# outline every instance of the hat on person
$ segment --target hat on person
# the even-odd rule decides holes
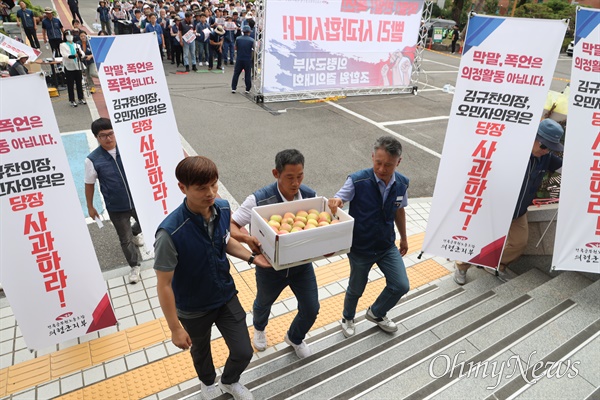
[[[23,52],[19,52],[17,55],[17,60],[19,60],[23,58],[29,58],[29,54],[28,56],[27,54]]]
[[[219,25],[215,28],[215,32],[220,35],[224,35],[225,33],[225,31],[221,25]]]
[[[181,19],[182,18],[178,15],[175,15],[174,18],[175,21],[180,21]]]
[[[248,33],[252,31],[251,27],[248,25],[244,25],[242,29],[243,34],[244,33]]]
[[[539,125],[537,133],[536,140],[540,142],[544,145],[549,149],[553,151],[564,151],[564,146],[560,142],[564,133],[564,130],[561,125],[557,122],[553,120],[548,118],[543,120]]]
[[[252,18],[253,16],[252,12],[248,11],[246,14],[246,18]]]
[[[44,13],[53,13],[53,11],[50,7],[46,7],[44,10]]]

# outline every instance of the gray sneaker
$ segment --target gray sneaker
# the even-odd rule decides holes
[[[132,242],[138,247],[140,247],[144,246],[144,240],[142,232],[137,235],[133,236]]]
[[[231,384],[223,384],[221,381],[220,386],[224,392],[231,394],[235,400],[255,400],[250,390],[240,383],[236,382]]]
[[[354,336],[355,332],[355,324],[353,319],[351,320],[342,319],[340,322],[342,328],[342,332],[344,336],[344,337],[348,338]]]
[[[312,355],[312,353],[310,349],[304,340],[300,345],[297,345],[292,342],[291,341],[286,333],[284,340],[284,341],[294,349],[297,356],[301,359],[303,359],[311,355]]]
[[[453,277],[454,281],[459,285],[464,285],[466,282],[466,276],[467,272],[465,269],[464,271],[458,268],[458,267],[455,262],[455,271]]]
[[[222,394],[221,389],[220,391],[215,382],[211,385],[205,385],[202,381],[201,383],[201,390],[200,395],[203,400],[211,400],[215,399],[221,395]]]
[[[398,329],[397,325],[387,317],[375,317],[371,310],[370,306],[365,316],[366,319],[372,322],[377,324],[382,330],[388,333],[395,333]]]
[[[266,331],[260,331],[255,329],[253,339],[252,341],[253,345],[257,351],[263,351],[266,349],[267,345],[267,338],[265,332]]]

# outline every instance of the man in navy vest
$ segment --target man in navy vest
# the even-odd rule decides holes
[[[386,286],[372,305],[367,310],[366,319],[377,324],[385,332],[392,333],[397,331],[397,325],[385,315],[409,290],[409,283],[402,257],[408,251],[405,214],[404,208],[407,204],[408,178],[395,171],[401,160],[402,149],[401,142],[390,136],[377,138],[372,152],[373,168],[362,170],[350,175],[343,186],[328,203],[333,214],[346,202],[350,202],[349,214],[355,219],[351,251],[348,255],[351,271],[345,298],[341,323],[344,336],[349,338],[355,334],[354,318],[358,301],[365,289],[372,264],[377,264],[386,279]],[[394,223],[400,234],[400,249],[395,246]]]
[[[228,201],[218,198],[218,170],[213,161],[201,156],[186,157],[179,163],[175,171],[179,188],[186,196],[182,204],[167,216],[156,231],[154,268],[157,276],[157,291],[160,304],[172,335],[172,341],[175,346],[184,350],[191,348],[191,354],[195,369],[201,382],[201,396],[205,399],[213,399],[221,394],[216,385],[216,376],[211,353],[211,328],[214,323],[222,334],[230,352],[220,381],[220,387],[236,399],[253,399],[251,392],[239,382],[240,377],[252,358],[253,352],[246,325],[246,314],[238,298],[234,281],[229,271],[230,267],[226,254],[266,267],[270,265],[263,255],[254,256],[236,240],[230,237],[230,207]]]
[[[253,345],[259,351],[264,351],[267,346],[266,328],[271,307],[285,287],[289,286],[297,298],[298,304],[298,312],[284,338],[285,342],[292,346],[299,358],[305,358],[312,354],[304,339],[307,333],[315,322],[320,307],[318,299],[318,288],[312,263],[308,263],[290,269],[277,271],[272,268],[255,268],[257,291],[257,296],[253,305],[253,318],[254,330]],[[260,244],[257,238],[250,236],[242,227],[250,223],[251,217],[251,211],[254,207],[315,197],[315,191],[302,184],[303,179],[304,157],[298,150],[288,149],[278,153],[275,159],[276,167],[272,171],[276,181],[248,196],[241,206],[233,215],[231,223],[231,230],[232,236],[241,242],[247,243],[254,253],[260,254]]]
[[[136,247],[144,245],[143,238],[137,215],[121,159],[111,122],[108,118],[100,118],[92,123],[91,129],[99,144],[98,148],[88,155],[85,161],[85,194],[89,215],[93,220],[100,217],[93,204],[93,199],[96,179],[100,184],[100,190],[103,196],[106,208],[120,240],[121,247],[127,261],[131,268],[129,279],[130,283],[134,284],[140,281],[140,269],[141,255]],[[136,221],[132,227],[130,220],[133,217]]]

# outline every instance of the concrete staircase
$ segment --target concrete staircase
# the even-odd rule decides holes
[[[364,319],[364,312],[356,320],[356,336],[344,339],[338,325],[306,340],[314,353],[311,357],[300,361],[288,347],[253,362],[242,376],[242,381],[252,392],[256,399],[421,399],[429,398],[442,399],[600,399],[600,281],[595,282],[578,273],[565,272],[553,277],[535,268],[504,282],[489,274],[469,272],[469,277],[478,276],[459,288],[449,275],[438,284],[411,291],[388,315],[399,325],[399,331],[391,336]],[[198,385],[176,395],[169,399],[201,399]],[[229,399],[229,395],[223,394],[218,399]]]

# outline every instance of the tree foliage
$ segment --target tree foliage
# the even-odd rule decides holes
[[[485,0],[485,2],[483,8],[483,12],[488,15],[494,15],[496,14],[498,10],[499,2],[498,0]]]
[[[515,17],[519,17],[541,19],[570,19],[569,26],[569,31],[571,35],[574,31],[576,11],[576,5],[572,5],[566,0],[550,0],[547,2],[534,4],[532,3],[526,3],[517,7],[514,14]]]

